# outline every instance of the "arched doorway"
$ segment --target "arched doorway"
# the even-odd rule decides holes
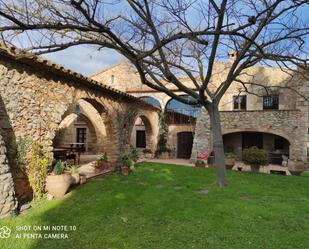
[[[97,101],[97,100],[89,98],[81,98],[69,106],[69,107],[65,113],[53,140],[53,146],[54,158],[64,160],[61,158],[66,158],[65,154],[78,153],[78,157],[83,161],[94,158],[99,154],[107,153],[108,157],[114,159],[115,149],[114,144],[110,141],[114,141],[109,114],[102,104]]]
[[[165,111],[167,119],[167,123],[169,127],[169,132],[167,146],[171,149],[171,153],[173,157],[182,158],[187,159],[191,157],[193,140],[195,129],[197,117],[202,109],[200,105],[190,105],[182,103],[175,99],[171,99],[166,103]],[[182,96],[189,99],[190,99],[190,96]]]
[[[141,150],[145,150],[146,149],[151,150],[152,154],[154,151],[154,145],[152,139],[152,133],[153,133],[151,125],[149,120],[146,116],[142,115],[139,115],[135,120],[135,122],[131,133],[130,144],[134,147]]]
[[[97,153],[97,138],[94,126],[88,118],[84,114],[78,113],[80,114],[72,114],[66,117],[61,123],[53,141],[53,148],[63,148],[67,147],[71,144],[80,144],[80,150],[84,152],[88,152]]]
[[[289,156],[290,148],[290,142],[285,138],[281,136],[271,133],[263,132],[245,131],[240,132],[234,132],[223,135],[224,148],[225,152],[232,152],[236,154],[238,160],[242,160],[242,153],[243,149],[248,148],[255,146],[268,152],[269,158],[269,163],[272,164],[282,165],[282,155]]]

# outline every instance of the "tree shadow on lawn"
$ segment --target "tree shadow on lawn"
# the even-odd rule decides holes
[[[98,178],[76,189],[64,200],[54,207],[41,214],[39,218],[39,225],[44,226],[66,226],[70,231],[53,231],[41,232],[43,237],[51,233],[61,233],[69,235],[67,239],[37,239],[31,243],[31,249],[52,248],[131,248],[129,241],[137,236],[133,230],[139,224],[153,226],[155,231],[160,225],[169,226],[170,222],[165,218],[159,215],[160,211],[150,214],[154,211],[148,208],[152,205],[160,209],[161,202],[164,203],[160,198],[166,198],[166,205],[175,205],[170,208],[177,208],[177,204],[167,202],[173,202],[171,198],[165,197],[169,195],[173,198],[181,198],[181,190],[188,191],[188,186],[180,187],[183,182],[182,178],[175,180],[174,170],[178,168],[160,167],[154,167],[151,171],[145,167],[139,170],[138,174],[132,174],[129,178],[121,176],[116,176],[112,175],[105,178]],[[193,196],[200,187],[200,184],[192,184],[189,188]],[[161,190],[156,187],[160,184],[164,186]],[[136,222],[131,223],[132,219],[141,219]],[[153,193],[157,198],[150,199]],[[142,239],[135,244],[144,243]],[[73,226],[76,226],[76,231],[72,230]],[[150,193],[148,198],[146,193]],[[187,197],[185,201],[190,201]],[[173,212],[172,209],[167,212]],[[149,238],[150,241],[155,238]],[[148,219],[151,224],[147,223]],[[142,196],[140,200],[138,196]],[[145,217],[143,221],[143,214]]]
[[[193,245],[197,248],[212,248],[216,244],[218,248],[223,248],[227,245],[235,243],[234,248],[243,248],[246,243],[245,237],[249,236],[253,242],[259,243],[266,248],[270,245],[278,246],[282,235],[285,243],[306,245],[304,230],[308,225],[301,223],[308,202],[305,198],[305,181],[300,177],[289,177],[247,174],[235,172],[229,173],[231,182],[229,188],[222,190],[212,185],[215,175],[213,170],[203,170],[188,168],[178,169],[177,167],[152,165],[151,171],[146,167],[138,168],[137,172],[128,177],[111,175],[89,182],[73,191],[71,195],[61,201],[55,200],[46,208],[40,212],[35,211],[33,216],[29,213],[31,224],[42,226],[67,226],[70,231],[48,231],[48,233],[67,233],[69,239],[33,239],[22,244],[17,240],[15,248],[47,249],[52,248],[80,249],[95,248],[163,248],[186,248]],[[292,185],[298,190],[292,198],[284,193],[282,186],[292,193]],[[207,195],[196,192],[207,187]],[[262,239],[265,234],[273,234],[266,240]],[[250,201],[241,199],[242,196],[250,196]],[[165,188],[158,189],[157,184],[162,184]],[[161,177],[164,172],[168,174],[167,178]],[[253,230],[257,229],[258,233],[251,235]],[[71,226],[76,226],[76,230],[70,230]],[[272,194],[277,187],[278,193]],[[185,186],[179,189],[174,186]],[[139,184],[140,181],[147,184]]]

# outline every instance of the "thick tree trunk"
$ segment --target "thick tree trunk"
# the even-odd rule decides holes
[[[221,128],[220,114],[218,108],[218,106],[214,104],[211,104],[206,107],[207,111],[208,110],[210,117],[212,136],[213,142],[213,146],[215,158],[217,181],[218,186],[221,187],[227,186],[226,171],[225,163],[224,156],[225,158],[224,152],[224,148],[222,135]]]

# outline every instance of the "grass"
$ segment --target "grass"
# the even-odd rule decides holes
[[[143,163],[138,166],[136,172],[128,177],[116,175],[112,175],[90,181],[85,185],[73,191],[71,196],[62,201],[58,200],[39,203],[25,214],[15,218],[10,218],[0,221],[0,226],[5,225],[13,230],[10,239],[0,239],[1,248],[45,248],[66,248],[83,249],[87,248],[114,249],[126,248],[131,249],[149,249],[228,248],[276,248],[309,248],[309,174],[297,177],[236,172],[228,172],[229,187],[220,190],[214,183],[215,175],[214,170],[149,163]],[[67,231],[69,239],[37,239],[15,238],[17,234],[28,233],[15,231],[22,226],[44,226],[61,225],[76,226],[76,231]],[[44,233],[33,230],[29,233]]]

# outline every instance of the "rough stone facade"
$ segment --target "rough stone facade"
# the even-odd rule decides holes
[[[13,179],[8,162],[6,155],[6,148],[2,137],[0,133],[0,219],[6,217],[10,212],[16,208],[17,204],[17,202],[15,198],[15,195]]]
[[[222,98],[219,104],[219,109],[221,113],[222,128],[223,134],[227,134],[235,132],[263,132],[266,134],[276,134],[288,140],[290,144],[290,158],[305,160],[307,155],[308,113],[308,106],[304,99],[295,92],[305,95],[309,95],[308,83],[296,74],[292,78],[290,74],[282,71],[278,68],[273,67],[260,67],[256,66],[248,69],[241,77],[241,81],[257,83],[261,86],[253,85],[247,85],[248,90],[253,94],[245,93],[242,84],[235,82],[231,85]],[[94,76],[97,80],[110,84],[111,75],[113,75],[114,82],[117,86],[118,78],[120,82],[125,76],[126,87],[121,89],[137,97],[152,97],[156,99],[160,102],[162,110],[165,110],[166,105],[171,98],[164,93],[156,91],[142,84],[138,78],[136,71],[132,66],[125,66],[126,62],[122,62],[114,66],[99,73]],[[197,120],[196,125],[193,129],[195,133],[192,150],[191,159],[195,159],[197,155],[204,153],[212,148],[211,134],[209,118],[207,111],[203,110]],[[211,80],[211,86],[215,89],[225,78],[231,64],[230,60],[225,62],[216,62]],[[168,143],[173,152],[173,156],[177,155],[177,131],[192,131],[192,124],[187,125],[181,125],[177,128],[172,125],[169,128],[169,138]],[[279,98],[279,106],[278,110],[263,110],[263,96],[268,94],[277,95]],[[233,97],[240,95],[246,95],[247,101],[246,106],[246,110],[238,111],[234,111],[233,104]],[[180,79],[186,86],[193,89],[194,85],[186,77]],[[166,86],[177,94],[181,94],[174,85],[166,83]],[[267,94],[264,87],[271,87]]]
[[[198,117],[196,122],[195,133],[192,150],[191,156],[191,160],[194,161],[197,157],[197,156],[211,151],[211,140],[210,123],[209,116],[206,110],[203,107],[202,111]]]
[[[148,135],[151,142],[150,146],[155,147],[159,127],[152,125],[158,123],[157,109],[129,95],[105,86],[97,82],[36,57],[24,54],[14,49],[0,48],[0,128],[6,148],[8,161],[14,178],[16,195],[19,201],[27,199],[31,193],[24,189],[27,185],[25,176],[21,174],[16,164],[17,139],[27,137],[40,142],[52,151],[54,141],[61,129],[68,127],[74,119],[76,105],[81,105],[81,113],[89,119],[93,126],[96,134],[97,144],[99,151],[106,152],[110,161],[116,161],[118,154],[130,145],[130,137],[136,118],[141,116],[151,124],[151,131]],[[0,181],[0,189],[7,188],[7,184]]]

